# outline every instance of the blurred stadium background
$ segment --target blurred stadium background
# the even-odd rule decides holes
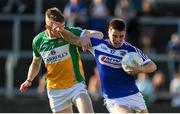
[[[20,84],[25,80],[32,57],[32,51],[31,46],[33,38],[36,34],[44,29],[44,13],[47,8],[53,7],[57,7],[66,14],[67,22],[68,26],[76,26],[88,29],[93,29],[102,31],[107,37],[107,24],[110,19],[116,17],[125,19],[128,25],[127,30],[127,40],[144,51],[145,53],[149,55],[151,59],[155,61],[158,66],[158,70],[162,73],[164,79],[154,79],[156,81],[160,80],[158,87],[155,87],[149,99],[148,104],[149,110],[153,113],[180,112],[179,105],[172,105],[171,101],[174,97],[169,89],[171,81],[175,78],[174,73],[180,71],[180,43],[173,44],[172,39],[180,39],[180,1],[178,0],[79,0],[80,6],[78,11],[71,11],[78,17],[68,15],[69,8],[69,0],[0,0],[0,67],[0,113],[12,112],[16,113],[25,112],[43,112],[41,113],[51,112],[49,106],[46,94],[37,94],[38,77],[34,80],[33,85],[26,94],[21,94],[19,90]],[[92,56],[88,53],[81,52],[87,83],[93,74],[93,70],[95,66],[95,62]],[[95,110],[95,112],[108,112],[103,105],[102,100],[98,101],[93,101]],[[150,75],[150,79],[152,83],[155,73]],[[177,88],[178,97],[180,97],[180,84],[178,90]],[[70,0],[73,1],[77,0]]]

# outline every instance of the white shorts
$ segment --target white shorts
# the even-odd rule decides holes
[[[104,102],[109,112],[114,112],[113,110],[113,106],[116,105],[121,106],[125,106],[132,110],[137,111],[135,112],[139,112],[143,110],[147,109],[145,102],[141,93],[139,92],[137,93],[126,97],[111,99],[105,99]]]
[[[75,85],[70,88],[66,89],[49,90],[47,90],[47,94],[48,94],[49,101],[52,112],[55,112],[53,113],[61,111],[69,107],[70,106],[72,106],[72,102],[74,102],[74,101],[77,97],[79,95],[83,93],[88,94],[86,88],[86,87],[83,83],[79,83]]]

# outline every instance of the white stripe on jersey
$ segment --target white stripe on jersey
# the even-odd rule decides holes
[[[53,49],[49,51],[45,51],[41,52],[40,53],[45,63],[46,64],[50,64],[55,63],[61,61],[63,61],[69,58],[70,57],[69,48],[69,44],[66,44],[66,45],[59,47]]]
[[[93,47],[95,51],[96,50],[104,53],[111,55],[119,57],[123,57],[125,55],[123,54],[122,56],[122,51],[123,53],[127,53],[127,50],[122,49],[116,50],[118,49],[112,49],[110,48],[106,45],[102,43],[98,45]],[[91,53],[94,53],[92,51],[93,51],[91,48],[90,52],[91,50]],[[93,55],[94,55],[95,54],[93,54]]]

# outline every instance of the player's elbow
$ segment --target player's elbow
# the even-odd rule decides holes
[[[157,70],[157,65],[153,62],[151,62],[151,68],[150,72],[153,72]]]
[[[143,68],[143,72],[146,73],[151,73],[155,71],[156,69],[157,71],[157,67],[156,64],[152,61],[148,62]]]

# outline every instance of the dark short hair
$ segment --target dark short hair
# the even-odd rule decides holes
[[[115,18],[116,19],[112,19],[109,24],[109,29],[111,27],[116,30],[121,31],[125,31],[126,30],[126,26],[125,22],[121,19]]]
[[[51,20],[55,21],[64,22],[65,20],[65,18],[63,14],[58,8],[54,7],[47,9],[45,13],[46,16]]]

